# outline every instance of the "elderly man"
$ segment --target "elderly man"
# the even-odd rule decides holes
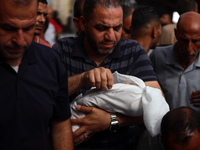
[[[111,89],[113,85],[113,77],[112,72],[117,71],[122,74],[131,75],[138,77],[144,81],[146,85],[161,89],[158,83],[150,61],[145,51],[138,42],[128,39],[121,38],[123,19],[123,10],[118,0],[85,0],[83,8],[83,16],[80,17],[81,32],[78,37],[66,37],[59,40],[53,47],[60,54],[63,61],[68,69],[69,88],[70,100],[73,100],[77,95],[86,93],[91,87],[95,87],[98,89],[102,89],[106,88]],[[74,137],[74,142],[78,143],[85,138],[85,141],[76,147],[78,149],[89,149],[93,150],[97,149],[108,150],[113,149],[117,150],[128,149],[132,149],[134,145],[134,134],[128,126],[142,123],[142,117],[130,117],[119,114],[111,114],[98,108],[82,106],[78,105],[78,110],[87,114],[84,118],[71,120],[73,124],[80,125],[80,128],[73,133]]]
[[[158,80],[165,95],[167,101],[171,109],[176,108],[182,106],[186,106],[191,107],[199,112],[200,112],[200,109],[194,106],[199,106],[200,92],[200,79],[198,75],[200,74],[200,58],[199,54],[200,46],[200,15],[195,12],[188,12],[181,15],[179,20],[177,24],[177,29],[175,30],[175,34],[178,41],[173,45],[168,46],[164,47],[159,47],[154,50],[150,57],[153,63],[154,69],[157,74]]]
[[[47,150],[48,131],[51,130],[53,148],[57,150],[73,149],[73,144],[70,118],[70,114],[67,90],[68,92],[67,80],[67,76],[65,68],[60,60],[58,55],[51,49],[45,46],[32,42],[35,28],[38,0],[1,0],[0,3],[0,96],[1,94],[0,107],[1,112],[0,115],[0,150],[11,150],[15,149],[20,150],[30,149],[39,150]]]

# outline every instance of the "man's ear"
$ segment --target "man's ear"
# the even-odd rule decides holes
[[[152,29],[152,37],[153,39],[157,37],[157,27],[155,25]]]
[[[79,19],[75,17],[73,19],[74,24],[78,30],[80,28],[79,23]]]
[[[79,19],[79,24],[82,31],[85,31],[86,27],[86,21],[84,17],[82,15]]]

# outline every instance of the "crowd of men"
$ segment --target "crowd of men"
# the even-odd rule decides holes
[[[89,107],[82,105],[77,105],[77,110],[87,115],[82,118],[71,119],[70,103],[76,98],[88,92],[92,87],[101,90],[111,90],[115,83],[113,75],[115,71],[125,75],[134,76],[141,79],[145,85],[159,90],[165,99],[171,110],[163,116],[161,123],[161,131],[157,138],[163,146],[158,149],[172,150],[179,150],[200,149],[200,121],[199,117],[200,97],[200,80],[198,76],[200,72],[200,58],[199,54],[200,48],[200,14],[192,9],[181,14],[174,32],[177,41],[173,44],[168,46],[157,46],[162,30],[161,22],[155,8],[148,6],[138,6],[129,10],[129,25],[125,26],[124,10],[119,0],[76,0],[73,21],[77,28],[77,35],[58,39],[55,44],[51,45],[40,35],[44,33],[47,13],[47,0],[0,0],[0,93],[1,97],[0,106],[2,112],[0,116],[0,150],[21,149],[46,150],[50,149],[61,150],[123,150],[139,150],[137,146],[136,129],[144,123],[143,115],[135,116],[128,116],[117,113],[110,113],[97,107]],[[72,132],[72,125],[80,126],[76,131]],[[191,6],[196,7],[196,2],[191,0]],[[149,54],[150,48],[154,51]]]

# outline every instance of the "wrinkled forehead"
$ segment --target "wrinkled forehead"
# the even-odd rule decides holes
[[[0,17],[4,17],[5,16],[9,17],[16,18],[16,17],[20,19],[25,18],[23,17],[28,18],[35,17],[36,13],[37,15],[37,10],[38,4],[37,0],[0,0]]]

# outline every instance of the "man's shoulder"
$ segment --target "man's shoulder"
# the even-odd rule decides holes
[[[41,57],[46,60],[47,59],[58,57],[58,54],[50,47],[34,42],[33,41],[28,50],[29,51],[29,55],[35,55],[37,57]]]
[[[131,54],[138,52],[144,51],[144,50],[140,44],[136,41],[131,39],[127,39],[121,38],[117,45],[117,48],[121,49],[119,50],[124,52],[127,53],[133,53]]]
[[[174,45],[170,45],[168,46],[159,46],[154,49],[156,50],[153,50],[152,54],[156,55],[160,55],[169,53],[173,48]]]
[[[118,44],[120,46],[136,46],[140,45],[136,40],[128,39],[121,38]]]
[[[74,36],[70,36],[68,37],[63,37],[57,40],[57,42],[52,46],[55,50],[56,49],[62,48],[63,50],[63,48],[66,49],[69,47],[73,47],[74,45],[78,45],[83,41],[78,40],[78,37]]]

